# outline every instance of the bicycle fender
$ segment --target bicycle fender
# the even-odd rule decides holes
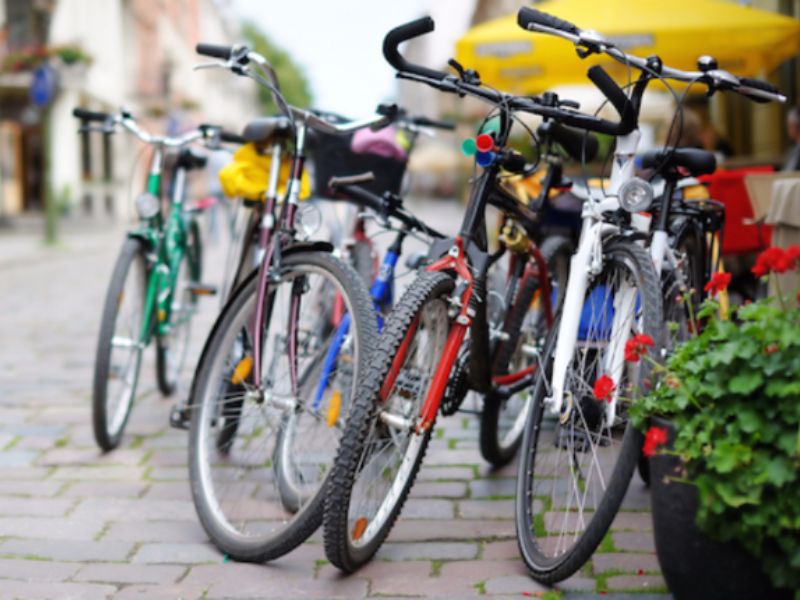
[[[280,249],[281,255],[286,256],[290,254],[294,254],[299,252],[312,251],[317,251],[329,253],[334,253],[334,246],[330,242],[324,241],[296,241]]]

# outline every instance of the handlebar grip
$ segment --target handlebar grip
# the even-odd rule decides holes
[[[398,71],[416,74],[439,81],[444,79],[447,75],[445,73],[407,62],[398,49],[399,44],[433,31],[435,27],[433,19],[427,16],[396,27],[386,34],[383,45],[383,53],[386,60]]]
[[[232,143],[242,145],[248,143],[246,139],[242,136],[238,134],[225,130],[221,130],[219,134],[219,138],[221,142]]]
[[[589,69],[587,74],[589,78],[595,85],[606,97],[614,107],[620,116],[620,120],[617,135],[625,135],[631,132],[636,126],[636,121],[632,103],[623,91],[613,80],[601,66],[595,65]]]
[[[452,131],[456,129],[455,123],[430,119],[422,116],[412,118],[412,124],[422,127],[426,127]]]
[[[195,48],[197,54],[214,58],[218,58],[224,60],[228,60],[230,57],[233,50],[232,46],[204,43],[198,43]]]
[[[519,10],[517,20],[520,27],[526,30],[530,30],[532,25],[540,25],[572,34],[577,35],[580,33],[580,29],[572,23],[530,7],[523,7]]]
[[[87,110],[79,107],[73,108],[73,116],[84,121],[91,121],[104,122],[111,118],[111,115],[107,113],[93,111]]]
[[[550,124],[549,134],[552,140],[558,143],[571,158],[577,161],[585,160],[590,163],[597,154],[599,146],[597,137],[587,131],[579,130],[555,123]]]
[[[769,83],[756,79],[741,77],[739,79],[742,86],[757,89],[771,94],[780,95],[780,90],[776,87]],[[753,101],[760,103],[767,103],[771,101],[770,99],[756,96],[747,93],[743,91],[742,95]]]

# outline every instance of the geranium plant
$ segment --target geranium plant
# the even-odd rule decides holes
[[[697,525],[711,537],[722,541],[735,540],[761,561],[762,568],[776,587],[800,590],[800,311],[798,291],[740,306],[727,321],[718,318],[719,306],[714,296],[725,289],[730,279],[720,276],[711,280],[705,290],[711,293],[698,312],[699,334],[678,346],[661,372],[660,382],[648,394],[629,406],[629,415],[640,429],[647,431],[643,450],[647,456],[659,452],[673,452],[680,457],[683,467],[680,479],[696,486],[698,493]],[[771,277],[800,267],[800,245],[788,249],[770,248],[759,256],[753,271],[758,277]],[[673,448],[666,450],[667,430],[650,425],[652,416],[670,420],[676,431]]]

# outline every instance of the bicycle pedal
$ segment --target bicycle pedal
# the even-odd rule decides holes
[[[196,296],[213,296],[217,294],[217,289],[215,286],[199,284],[193,284],[187,287],[190,293]]]
[[[179,403],[173,406],[170,411],[169,422],[170,426],[175,429],[188,430],[190,425],[190,408],[187,406]]]

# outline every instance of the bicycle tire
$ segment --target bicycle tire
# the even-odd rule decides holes
[[[578,455],[591,456],[600,470],[599,448],[604,448],[602,437],[597,435],[598,445],[587,452],[585,445],[593,443],[590,408],[598,405],[594,397],[583,396],[574,403],[573,415],[580,413],[585,430],[560,425],[560,418],[555,424],[545,419],[546,383],[550,375],[558,329],[556,325],[551,331],[545,350],[545,362],[534,389],[533,406],[526,424],[523,445],[524,451],[519,463],[515,507],[517,538],[522,557],[531,576],[542,583],[551,584],[566,579],[583,566],[597,548],[609,528],[621,505],[641,452],[643,437],[628,421],[608,426],[609,437],[621,435],[618,451],[608,477],[595,479],[606,482],[599,498],[593,494],[594,506],[572,509],[570,497],[574,491],[582,495],[585,503],[592,483],[591,472],[583,481],[583,488],[576,482],[562,486],[558,496],[556,479],[540,474],[539,481],[554,488],[549,495],[538,488],[536,483],[537,454],[541,455],[541,469],[559,464],[558,451],[566,445],[571,451],[568,472],[583,472]],[[649,334],[656,342],[650,356],[659,357],[663,339],[661,295],[656,274],[648,253],[633,242],[617,240],[604,246],[604,269],[596,282],[611,268],[623,266],[635,280],[640,310],[637,333]],[[631,391],[639,389],[650,371],[649,363],[643,360],[626,368],[635,371],[631,376]],[[583,348],[577,348],[570,368],[582,367],[579,356],[599,355],[600,351],[592,348],[592,338],[587,336]],[[570,526],[577,530],[568,532],[573,539],[572,546],[559,550],[565,532]],[[568,498],[565,510],[556,510],[563,494]],[[595,409],[600,415],[598,423],[602,432],[605,410]],[[631,335],[629,331],[614,344],[622,344]],[[548,555],[543,548],[554,543],[556,548]],[[560,527],[554,522],[560,514],[564,520]],[[595,288],[591,285],[587,292],[588,299]],[[548,514],[555,515],[548,524]],[[583,522],[588,514],[588,526]],[[554,531],[560,536],[547,535]]]
[[[184,336],[181,342],[182,348],[177,352],[171,346],[173,342],[157,335],[156,344],[156,372],[159,391],[165,396],[171,396],[176,390],[179,382],[181,370],[185,361],[189,343],[191,323],[187,322],[185,332],[172,337]],[[187,269],[188,283],[199,283],[202,278],[202,244],[199,224],[193,219],[188,223],[184,257],[178,270]],[[193,312],[197,304],[197,297],[187,290],[181,291],[181,273],[179,272],[173,292],[173,296],[183,293],[190,307]],[[174,311],[170,318],[174,325],[175,317]],[[179,357],[177,363],[173,363],[176,353]]]
[[[438,322],[431,317],[424,322],[445,327],[437,341],[443,348],[448,322],[445,298],[453,291],[454,283],[453,278],[439,272],[421,274],[407,290],[388,318],[360,386],[344,431],[327,489],[324,516],[324,541],[326,558],[337,568],[346,572],[352,572],[370,560],[388,535],[404,504],[424,456],[432,432],[433,424],[421,434],[407,431],[409,443],[402,452],[403,458],[385,496],[375,500],[381,504],[377,512],[382,516],[374,533],[367,524],[362,534],[354,532],[356,545],[351,537],[350,516],[355,486],[361,483],[359,477],[367,470],[364,461],[370,454],[370,444],[380,436],[392,436],[393,440],[400,438],[404,432],[383,427],[376,409],[382,387],[400,347],[408,336],[407,349],[425,325],[421,325],[412,330],[412,324],[420,321],[427,306],[433,307],[439,318]],[[417,413],[425,393],[419,393],[407,408],[406,418]],[[429,353],[430,375],[436,370],[442,347],[435,348]],[[390,479],[385,470],[379,468],[373,481]],[[427,385],[423,382],[416,391],[427,391]],[[356,521],[357,525],[365,523],[360,516]],[[365,543],[363,533],[370,534]],[[410,349],[405,356],[415,355]]]
[[[140,316],[144,313],[144,299],[147,282],[147,266],[143,244],[138,238],[128,238],[123,245],[118,256],[106,294],[98,339],[93,380],[92,417],[94,437],[99,447],[105,452],[111,451],[119,445],[133,405],[140,372],[143,348],[134,349],[133,364],[128,364],[133,370],[129,388],[115,410],[109,410],[109,402],[114,394],[109,394],[109,381],[112,374],[112,354],[114,350],[114,340],[120,310],[129,294],[124,293],[129,275],[135,272],[131,268],[138,262],[141,269],[141,298],[142,304],[138,312]],[[138,322],[134,321],[128,329],[128,342],[138,343],[141,327],[141,318]],[[109,423],[110,416],[113,422]],[[127,383],[127,372],[125,378]]]
[[[523,422],[530,405],[529,399],[511,416],[513,422],[507,433],[499,426],[504,411],[515,398],[500,401],[488,395],[484,397],[483,408],[480,415],[479,446],[482,457],[494,467],[499,468],[509,463],[514,457],[521,443],[524,430]],[[504,331],[508,336],[507,340],[499,344],[493,364],[493,374],[500,375],[508,372],[508,367],[515,359],[522,360],[519,356],[521,343],[520,338],[525,320],[529,316],[536,292],[540,289],[539,279],[528,278],[517,292],[504,326]],[[551,274],[550,283],[555,292],[552,310],[554,315],[563,300],[570,259],[573,250],[571,241],[559,235],[545,239],[540,250]],[[544,339],[547,330],[539,330],[543,324],[540,318],[533,333],[534,337]],[[511,411],[517,406],[512,404]]]
[[[219,550],[237,561],[262,562],[275,559],[289,552],[308,538],[322,523],[323,491],[331,469],[318,484],[314,493],[294,514],[274,516],[282,504],[269,463],[273,461],[275,433],[267,426],[280,424],[283,412],[277,411],[272,421],[263,420],[263,432],[267,439],[262,454],[248,437],[255,438],[257,429],[247,419],[247,414],[260,416],[260,410],[248,413],[247,398],[243,399],[244,406],[236,417],[236,427],[229,423],[227,433],[237,438],[226,440],[227,450],[220,458],[221,472],[228,467],[253,478],[249,481],[237,476],[236,480],[254,487],[251,506],[243,510],[254,510],[252,531],[246,529],[247,523],[232,525],[238,517],[224,511],[225,491],[221,496],[213,479],[212,453],[220,440],[209,430],[215,426],[220,394],[215,376],[224,366],[228,351],[249,321],[255,302],[258,280],[254,277],[236,291],[220,315],[198,368],[191,403],[190,450],[189,471],[193,499],[200,522],[211,540]],[[310,250],[291,253],[284,256],[279,277],[296,281],[315,273],[337,287],[335,292],[341,294],[352,320],[351,330],[355,344],[353,368],[357,377],[365,366],[377,335],[376,320],[371,300],[363,282],[352,268],[328,253]],[[266,341],[268,334],[281,335],[274,311],[264,333]],[[274,305],[281,291],[278,283],[272,283],[267,301]],[[259,526],[274,520],[276,531],[258,531]],[[250,450],[238,452],[237,443],[250,444]],[[355,394],[356,380],[354,376],[348,398]],[[269,371],[265,343],[264,367]],[[307,310],[300,315],[314,315],[314,310]],[[269,408],[264,400],[262,406],[265,413]],[[342,424],[347,410],[342,409]],[[331,449],[330,462],[335,454]]]

